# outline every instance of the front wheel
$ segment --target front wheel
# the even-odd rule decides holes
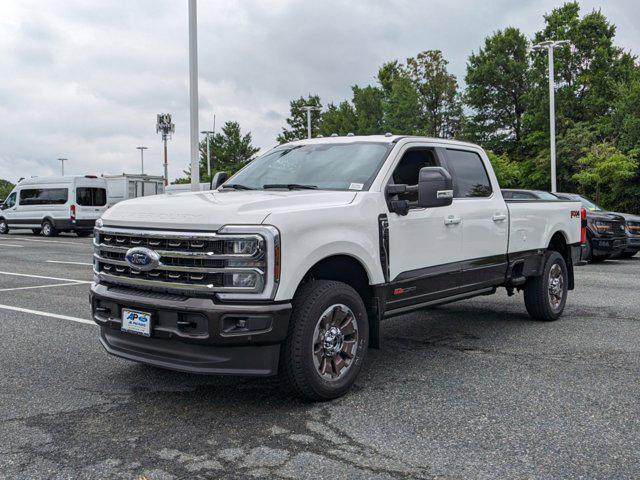
[[[280,363],[280,374],[286,385],[298,396],[315,401],[330,400],[344,395],[351,387],[360,371],[365,358],[368,342],[368,318],[365,306],[359,294],[350,286],[342,282],[325,280],[315,280],[300,287],[293,300],[293,308],[286,340],[282,347]]]
[[[9,232],[9,228],[7,223],[5,219],[0,219],[0,234],[8,234]]]
[[[538,320],[547,321],[553,321],[558,319],[561,315],[565,307],[568,291],[568,272],[565,260],[560,253],[553,251],[546,251],[544,258],[544,263],[541,275],[527,280],[524,289],[524,297],[526,309],[531,317]]]

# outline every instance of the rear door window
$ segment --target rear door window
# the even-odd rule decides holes
[[[78,205],[83,206],[102,206],[106,205],[106,189],[102,188],[85,187],[81,187],[76,189],[76,201]]]
[[[454,198],[474,198],[489,197],[492,193],[492,189],[490,181],[481,158],[477,153],[469,151],[451,149],[447,149],[447,166],[453,178],[454,190]]]

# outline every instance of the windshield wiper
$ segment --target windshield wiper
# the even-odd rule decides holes
[[[290,190],[303,189],[315,189],[319,188],[315,185],[311,185],[299,184],[289,183],[291,184],[269,184],[263,185],[263,189],[280,189],[285,188]]]
[[[221,186],[224,190],[224,188],[228,188],[238,190],[254,190],[254,188],[250,187],[240,184],[225,184]]]

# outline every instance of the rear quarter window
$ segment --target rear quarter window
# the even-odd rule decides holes
[[[454,198],[481,198],[491,196],[492,192],[491,184],[487,173],[481,158],[477,153],[463,150],[447,149],[447,165],[453,179],[454,191]]]
[[[86,187],[80,187],[76,189],[76,203],[81,206],[102,206],[106,205],[106,189],[102,188]]]

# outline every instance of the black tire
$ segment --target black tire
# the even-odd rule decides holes
[[[308,283],[299,288],[293,300],[293,308],[289,324],[287,337],[281,349],[279,372],[285,386],[297,396],[314,401],[325,401],[342,396],[349,390],[359,373],[365,359],[368,342],[368,318],[366,308],[359,294],[350,286],[342,282],[325,280],[317,280]],[[327,336],[332,324],[344,323],[343,330],[355,333],[345,333],[338,352],[331,358],[326,352],[327,338],[336,339]],[[324,336],[324,343],[316,342],[316,333]],[[343,307],[347,307],[350,312],[345,312]],[[342,319],[334,320],[343,315]]]
[[[524,298],[526,308],[530,316],[534,319],[544,321],[553,321],[558,319],[562,315],[566,302],[568,290],[568,272],[565,260],[560,253],[553,251],[547,251],[544,256],[544,263],[541,276],[529,278],[526,283],[524,289]],[[557,273],[559,269],[561,276],[559,289],[555,289],[560,298],[554,297],[554,301],[559,301],[555,305],[552,300],[551,285],[551,278],[552,272]]]
[[[78,237],[85,237],[89,236],[92,232],[90,231],[77,231],[75,232]]]
[[[9,229],[8,225],[5,219],[0,219],[0,234],[8,234],[10,230]]]
[[[631,251],[633,252],[627,251],[625,251],[620,254],[619,258],[626,259],[628,259],[634,257],[637,253],[637,251]]]
[[[33,234],[38,235],[40,235],[41,231],[41,229],[39,228],[35,228],[31,229]]]
[[[46,237],[54,237],[58,235],[58,232],[51,221],[47,220],[45,220],[42,224],[41,231],[42,235]]]
[[[585,251],[584,260],[588,262],[590,261],[593,253],[591,240],[587,237],[585,245]]]

